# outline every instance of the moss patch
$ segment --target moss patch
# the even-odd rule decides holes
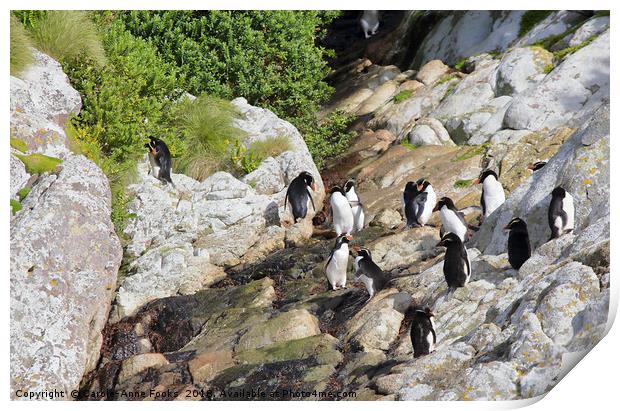
[[[26,170],[30,174],[42,174],[46,172],[50,172],[54,170],[62,161],[61,159],[40,154],[20,155],[18,153],[17,157],[24,163]]]
[[[462,71],[464,65],[467,59],[468,58],[462,58],[456,62],[454,66],[454,69],[459,70],[457,71]]]
[[[412,151],[417,149],[418,147],[415,145],[410,143],[408,140],[405,139],[400,142],[400,145]]]
[[[489,143],[485,143],[485,144],[473,146],[469,146],[468,149],[454,157],[451,161],[453,162],[457,162],[466,160],[476,156],[484,154],[489,147]]]
[[[21,189],[17,192],[20,201],[23,201],[26,196],[30,193],[31,189],[32,188],[26,187],[25,187]]]
[[[22,206],[20,202],[16,200],[12,199],[11,198],[10,203],[12,214],[14,214],[21,210],[22,208]]]
[[[393,97],[394,104],[398,104],[408,99],[412,96],[413,92],[412,90],[402,90]]]
[[[22,140],[18,138],[12,137],[10,139],[10,143],[11,147],[22,152],[27,152],[29,148],[27,144]]]
[[[260,364],[299,359],[303,359],[311,357],[320,357],[323,363],[337,363],[341,360],[342,356],[336,349],[337,339],[325,334],[305,338],[273,344],[258,349],[242,351],[236,354],[236,358],[240,363]]]
[[[582,48],[593,42],[596,37],[598,37],[598,35],[593,35],[586,40],[581,43],[577,45],[572,47],[568,47],[564,49],[554,52],[554,57],[561,60],[562,59],[568,55],[573,53]]]
[[[518,37],[522,37],[528,32],[537,24],[549,16],[552,12],[552,10],[528,10],[523,14],[521,18],[519,30]]]
[[[465,188],[471,186],[472,182],[471,178],[467,180],[457,180],[454,184],[454,188],[460,189],[461,188]]]
[[[458,77],[454,74],[447,74],[443,76],[437,81],[436,85],[440,85],[457,78]]]

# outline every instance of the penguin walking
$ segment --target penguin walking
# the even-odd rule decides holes
[[[482,190],[481,201],[483,220],[485,219],[505,202],[505,195],[503,187],[499,181],[497,175],[493,170],[487,169],[481,173],[478,179],[474,180],[473,184],[482,184]]]
[[[548,211],[548,220],[551,231],[551,235],[550,239],[558,238],[565,233],[571,232],[574,228],[574,202],[571,194],[561,187],[557,187],[551,192],[552,197]]]
[[[347,269],[349,254],[349,249],[348,244],[353,238],[347,234],[338,235],[334,246],[325,265],[325,270],[326,276],[330,285],[334,291],[340,288],[346,288],[347,273]]]
[[[308,208],[308,200],[310,201],[314,210],[316,211],[311,192],[307,190],[309,186],[314,193],[316,190],[316,186],[312,174],[306,171],[302,171],[298,176],[293,179],[289,185],[285,196],[284,211],[286,211],[287,202],[290,202],[294,223],[297,223],[299,219],[303,219],[306,217]]]
[[[523,263],[531,257],[531,247],[526,223],[521,218],[515,217],[503,229],[510,230],[508,240],[508,259],[510,264],[514,269],[519,270]]]
[[[353,214],[354,222],[352,233],[360,231],[363,229],[365,216],[364,214],[363,205],[360,200],[355,190],[355,184],[354,180],[348,180],[345,184],[344,189],[346,198],[349,202]]]
[[[461,241],[465,241],[465,235],[466,237],[468,227],[463,215],[455,206],[452,200],[447,197],[442,197],[432,211],[439,211],[442,224],[441,235],[451,232],[458,236]]]
[[[171,178],[171,170],[172,158],[168,147],[162,140],[155,137],[149,136],[150,141],[143,146],[149,149],[150,174],[157,178],[165,184],[169,183],[176,188]]]
[[[413,349],[414,357],[415,358],[432,353],[435,349],[436,339],[437,341],[434,321],[433,319],[434,315],[428,307],[424,310],[416,310],[413,317],[410,334]]]
[[[368,249],[363,248],[358,251],[354,261],[356,271],[355,276],[356,280],[360,280],[364,283],[369,295],[368,302],[378,292],[383,289],[390,279],[377,264],[372,260],[371,253]]]
[[[345,234],[349,234],[353,231],[354,221],[354,216],[350,205],[345,195],[344,190],[340,187],[336,186],[331,189],[330,203],[331,207],[333,220],[333,225],[337,235]]]
[[[465,247],[459,236],[452,232],[448,232],[443,236],[441,241],[436,245],[446,247],[443,268],[444,276],[448,286],[452,290],[460,287],[464,287],[468,282],[471,276],[471,267],[469,257]]]
[[[417,181],[417,188],[420,193],[416,198],[416,215],[417,221],[420,226],[424,226],[429,220],[437,201],[437,197],[431,184],[426,179],[422,178]]]
[[[360,25],[366,39],[370,38],[373,35],[375,35],[379,27],[379,11],[375,10],[365,10],[362,15],[360,19]]]

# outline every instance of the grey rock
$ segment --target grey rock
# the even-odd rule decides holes
[[[415,125],[409,134],[409,139],[410,143],[417,146],[428,145],[454,145],[447,131],[443,125],[439,120],[432,118],[422,118],[417,121]]]
[[[26,185],[30,177],[30,174],[28,174],[23,163],[16,157],[11,153],[10,158],[10,199],[17,199],[17,192]]]
[[[449,72],[450,68],[444,64],[441,60],[432,60],[422,66],[418,72],[415,79],[423,83],[424,85],[429,86],[436,82],[438,80],[444,75]]]
[[[496,92],[497,95],[512,95],[517,94],[535,85],[544,78],[545,71],[547,67],[553,64],[553,55],[544,49],[539,47],[528,47],[526,48],[515,48],[511,50],[503,56],[497,69]]]

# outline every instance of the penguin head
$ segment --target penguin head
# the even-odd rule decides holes
[[[418,191],[416,182],[410,181],[406,184],[404,192],[414,192]]]
[[[416,181],[416,187],[418,191],[423,191],[431,184],[425,178],[421,178]]]
[[[492,176],[497,180],[499,181],[498,176],[494,171],[490,169],[487,169],[482,171],[480,175],[477,179],[473,181],[473,184],[479,184],[483,183],[486,178],[490,176]]]
[[[154,153],[155,153],[156,149],[156,144],[157,146],[158,139],[152,136],[149,136],[150,141],[143,146],[148,149],[149,149],[149,152]]]
[[[338,248],[343,244],[348,244],[351,240],[352,242],[352,236],[348,234],[341,234],[341,235],[337,237],[336,241],[335,246],[334,248]]]
[[[520,219],[522,218],[514,217],[504,228],[504,229],[509,230],[521,228],[527,229],[527,225],[524,220]]]
[[[347,181],[344,186],[344,191],[348,193],[349,191],[355,187],[355,181],[352,179],[351,179]]]
[[[566,195],[566,189],[565,191],[562,187],[558,186],[553,190],[551,194],[553,198],[564,198]]]
[[[430,307],[426,307],[424,311],[425,315],[430,318],[430,317],[434,317],[434,313],[431,311]]]
[[[316,185],[313,177],[310,173],[306,171],[303,171],[297,176],[302,178],[306,185],[312,189],[312,191],[316,191]]]
[[[364,258],[372,259],[371,258],[371,251],[365,248],[362,248],[357,251],[357,256]]]
[[[343,195],[344,197],[345,193],[344,191],[341,187],[337,186],[335,186],[331,188],[330,193],[332,195],[336,193],[339,193]]]
[[[458,237],[455,233],[449,232],[445,234],[444,235],[441,240],[436,246],[439,247],[439,246],[448,247],[452,245],[456,245],[461,243],[460,237]]]
[[[444,206],[446,206],[451,209],[455,208],[454,202],[448,197],[442,197],[436,204],[433,210],[433,212],[438,211]]]
[[[538,162],[530,163],[527,168],[533,172],[538,170],[544,167],[547,163],[547,161],[536,161]]]

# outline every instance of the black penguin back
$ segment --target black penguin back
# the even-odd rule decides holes
[[[413,317],[410,334],[413,350],[414,358],[429,354],[431,349],[431,345],[429,341],[429,335],[431,335],[434,343],[436,340],[435,332],[430,318],[427,313],[419,310],[416,310]]]
[[[463,244],[457,236],[455,236],[455,241],[447,245],[443,266],[444,276],[447,283],[448,287],[453,288],[464,287],[470,274],[465,270],[469,270],[469,262],[467,258],[467,252]]]
[[[295,223],[299,219],[303,219],[306,217],[308,209],[308,196],[307,185],[302,175],[300,175],[292,180],[287,190],[286,197],[290,204]]]
[[[508,241],[508,259],[510,264],[514,269],[519,270],[522,265],[531,257],[531,249],[528,231],[527,230],[527,226],[523,225],[524,226],[516,226],[510,230]]]

